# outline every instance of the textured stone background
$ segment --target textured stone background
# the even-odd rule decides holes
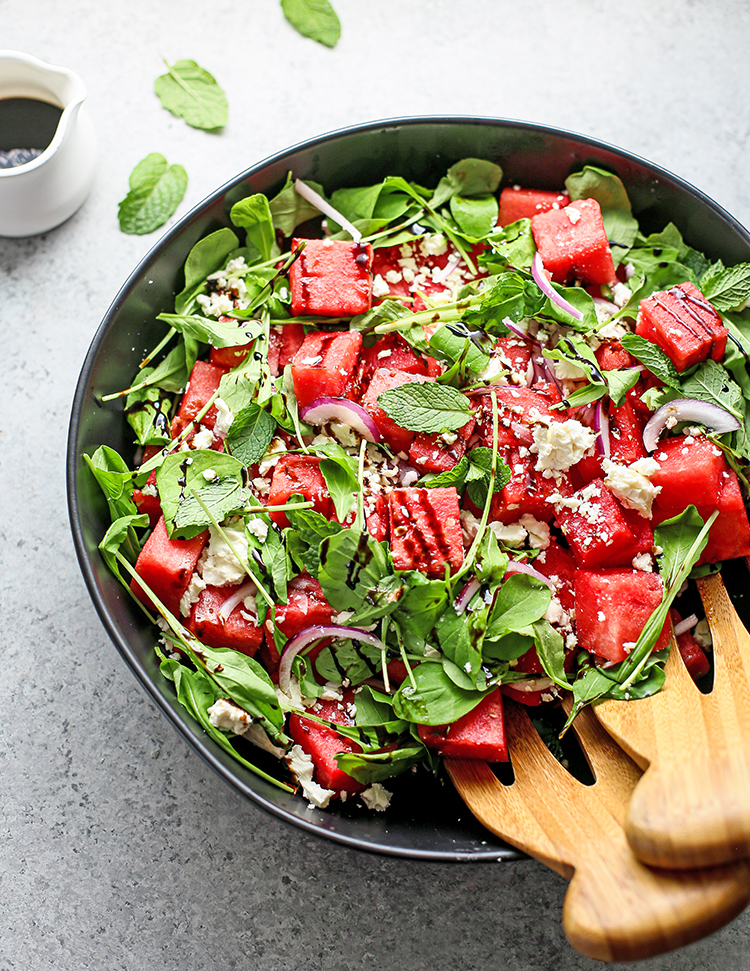
[[[150,151],[186,165],[191,183],[176,218],[246,166],[308,136],[350,124],[408,114],[471,114],[504,116],[569,128],[639,153],[694,183],[746,224],[750,223],[750,182],[747,178],[750,9],[746,3],[714,0],[537,0],[536,4],[489,0],[334,0],[343,24],[343,39],[333,52],[297,35],[285,22],[276,1],[129,0],[115,5],[91,0],[0,0],[0,44],[75,69],[86,81],[101,151],[97,181],[87,204],[67,224],[39,238],[0,241],[0,320],[3,348],[0,394],[1,599],[0,724],[0,971],[87,969],[308,969],[312,971],[482,971],[486,969],[579,971],[597,966],[568,948],[559,925],[565,882],[536,863],[430,864],[360,854],[285,826],[234,793],[192,752],[140,690],[103,631],[88,598],[73,553],[65,505],[64,462],[70,400],[89,341],[120,285],[157,238],[120,235],[115,215],[132,167]],[[193,130],[164,111],[151,91],[162,59],[194,58],[216,75],[230,98],[230,123],[219,136]],[[644,964],[668,971],[747,969],[750,916],[747,912],[712,938]]]

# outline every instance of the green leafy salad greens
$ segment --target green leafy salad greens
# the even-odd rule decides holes
[[[354,690],[351,724],[335,726],[360,749],[339,755],[340,768],[369,787],[419,765],[436,772],[436,754],[425,746],[417,726],[445,726],[468,714],[495,688],[536,678],[549,697],[572,691],[575,710],[602,698],[641,698],[661,688],[666,651],[653,653],[671,606],[701,556],[710,528],[693,506],[655,529],[656,569],[663,579],[664,597],[624,662],[606,668],[584,650],[575,651],[550,609],[554,592],[532,567],[542,544],[512,542],[491,524],[491,501],[508,483],[512,470],[499,458],[497,388],[508,372],[492,369],[494,341],[519,329],[549,336],[543,358],[562,375],[567,407],[621,404],[647,367],[649,408],[686,396],[719,405],[738,419],[738,430],[713,438],[741,478],[750,456],[750,377],[745,366],[750,343],[750,263],[728,268],[690,247],[673,224],[654,234],[643,235],[618,176],[589,166],[565,180],[570,199],[597,199],[616,264],[628,269],[615,291],[602,287],[605,312],[582,286],[552,286],[578,313],[574,316],[539,287],[530,272],[536,249],[529,219],[497,226],[501,167],[487,160],[463,159],[432,189],[392,176],[372,186],[334,189],[306,182],[376,249],[442,238],[462,271],[459,284],[420,301],[388,297],[350,320],[292,316],[288,272],[297,255],[289,243],[298,226],[321,215],[289,179],[274,197],[252,194],[232,207],[231,223],[196,243],[185,261],[183,286],[172,311],[157,316],[154,346],[128,388],[104,397],[109,407],[122,407],[133,432],[136,462],[103,445],[85,459],[108,501],[112,523],[101,543],[101,553],[129,592],[133,583],[150,592],[133,567],[151,528],[132,495],[157,492],[170,538],[187,540],[208,530],[231,550],[242,582],[255,585],[253,616],[282,653],[287,640],[275,615],[288,602],[290,582],[304,571],[316,578],[338,624],[373,635],[329,637],[313,665],[305,649],[295,655],[284,692],[256,657],[201,643],[187,626],[187,614],[170,611],[152,591],[153,612],[135,601],[161,628],[154,635],[163,675],[173,683],[177,698],[218,745],[251,770],[283,787],[295,785],[281,759],[291,752],[288,713],[303,710],[316,722],[314,701],[342,689]],[[480,391],[492,442],[473,447],[447,471],[418,477],[418,487],[452,487],[475,510],[461,568],[440,578],[395,568],[390,546],[367,533],[365,503],[371,469],[399,470],[397,455],[352,433],[322,434],[300,418],[290,366],[275,374],[266,352],[275,331],[294,323],[313,329],[358,330],[367,344],[395,332],[418,354],[429,354],[443,366],[436,382],[407,384],[385,391],[377,402],[395,423],[416,433],[454,435],[470,420]],[[639,302],[656,291],[687,281],[694,283],[720,313],[731,335],[723,362],[709,360],[679,373],[660,347],[632,333]],[[299,494],[280,507],[290,525],[278,529],[257,481],[285,451],[317,457],[337,517],[325,517]],[[172,421],[195,363],[213,348],[251,348],[222,378],[217,392],[177,435]],[[160,196],[180,193],[182,176],[153,155],[125,204],[132,230],[141,232]],[[604,373],[593,354],[600,341],[617,336],[640,366]],[[185,93],[170,68],[160,95],[177,111]],[[219,449],[200,423],[213,406],[224,426]],[[530,677],[516,663],[534,646],[544,673]],[[329,214],[325,230],[334,240],[352,238]],[[209,714],[222,699],[233,717],[224,723]],[[286,16],[299,19],[306,5],[283,3]],[[394,662],[400,662],[404,680],[393,678]],[[335,43],[333,26],[322,42]]]

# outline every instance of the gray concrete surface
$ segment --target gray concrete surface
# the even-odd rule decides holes
[[[120,234],[115,216],[133,165],[152,150],[186,166],[191,181],[177,217],[247,165],[315,133],[376,118],[428,113],[497,115],[557,125],[607,140],[649,158],[695,183],[746,224],[750,223],[749,136],[750,6],[728,0],[630,0],[539,0],[535,4],[489,0],[334,0],[344,26],[341,44],[331,51],[299,36],[285,22],[276,1],[131,0],[114,4],[82,0],[0,0],[0,47],[20,49],[75,69],[84,78],[101,145],[99,174],[90,200],[67,224],[38,238],[0,241],[0,415],[2,650],[0,657],[0,971],[98,969],[380,971],[482,971],[486,969],[579,971],[597,966],[568,948],[559,925],[565,882],[536,863],[455,865],[415,863],[357,853],[286,827],[232,792],[183,742],[137,686],[105,634],[91,606],[74,558],[65,505],[64,461],[70,401],[88,343],[119,286],[159,236],[133,237]],[[230,123],[219,136],[193,130],[164,111],[151,91],[163,58],[194,58],[216,75],[230,98]],[[737,971],[748,967],[750,912],[710,938],[643,965],[669,971]]]

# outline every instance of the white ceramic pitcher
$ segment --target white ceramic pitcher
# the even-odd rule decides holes
[[[62,112],[51,140],[41,153],[31,160],[10,168],[0,168],[0,236],[21,237],[42,233],[59,225],[75,213],[87,197],[93,183],[97,154],[97,139],[91,119],[83,106],[87,91],[80,77],[68,69],[51,65],[23,52],[0,49],[0,99],[34,99],[57,106]],[[4,146],[0,148],[28,148],[23,145]]]

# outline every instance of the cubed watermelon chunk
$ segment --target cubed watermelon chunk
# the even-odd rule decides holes
[[[305,332],[302,324],[285,324],[270,328],[269,338],[268,361],[271,375],[275,377],[281,374],[286,366],[292,363],[294,357],[304,342]]]
[[[446,757],[466,759],[480,759],[490,762],[508,761],[508,753],[503,714],[502,694],[498,688],[482,699],[476,707],[452,724],[441,726],[418,726],[419,736],[426,746]]]
[[[653,533],[647,520],[623,508],[601,479],[595,479],[570,497],[567,504],[557,504],[555,514],[556,521],[573,551],[577,564],[582,567],[593,568],[606,565],[619,566],[629,565],[637,554],[650,551],[653,545]]]
[[[194,605],[187,625],[200,641],[211,647],[228,647],[250,656],[254,655],[260,646],[263,636],[262,631],[257,622],[257,617],[250,613],[241,601],[235,605],[231,612],[226,618],[222,618],[221,611],[228,599],[240,589],[240,585],[218,587],[209,585],[202,591]]]
[[[332,609],[325,596],[319,582],[307,572],[303,572],[289,582],[287,589],[287,603],[275,605],[275,621],[282,632],[288,639],[311,625],[331,624]],[[272,622],[266,621],[266,641],[272,663],[278,664],[280,656],[274,640]],[[313,649],[308,654],[315,657],[323,645]]]
[[[653,505],[653,522],[658,524],[677,515],[690,503],[701,509],[715,509],[718,504],[724,474],[730,470],[722,451],[705,437],[680,435],[660,442],[652,455],[661,468],[650,477],[653,485],[660,488]]]
[[[157,472],[153,469],[143,489],[134,489],[132,498],[140,513],[145,514],[149,516],[149,523],[152,528],[156,525],[162,514],[160,500],[156,490],[156,478]]]
[[[442,434],[417,433],[409,449],[409,461],[421,474],[438,473],[452,469],[461,459],[465,453],[468,440],[473,432],[476,424],[475,419],[471,418],[459,431]]]
[[[292,375],[298,406],[302,409],[319,397],[346,397],[354,381],[362,345],[362,335],[356,331],[345,331],[327,332],[313,331],[306,335],[292,361]]]
[[[581,569],[575,575],[576,632],[580,646],[598,656],[614,662],[624,660],[632,649],[648,619],[661,602],[663,594],[662,580],[657,574],[643,571],[603,570],[599,572]],[[668,643],[671,635],[671,627],[667,619],[655,649],[659,650]]]
[[[569,195],[565,192],[560,192],[523,188],[518,185],[504,188],[500,194],[499,209],[497,224],[504,227],[523,218],[531,218],[539,213],[563,208],[570,203]]]
[[[188,540],[169,539],[163,515],[147,539],[136,560],[135,571],[174,616],[180,616],[180,602],[188,587],[201,554],[209,538],[208,530]],[[146,606],[153,607],[150,598],[133,577],[130,584],[131,590]]]
[[[192,369],[187,388],[180,401],[179,408],[172,422],[170,431],[172,438],[177,437],[198,414],[214,393],[218,390],[221,379],[226,373],[225,369],[204,361],[198,360]],[[201,424],[208,428],[213,429],[217,416],[216,406],[212,405],[201,420]]]
[[[535,468],[536,456],[528,453],[526,446],[499,448],[499,458],[510,468],[511,478],[501,492],[495,494],[491,501],[490,520],[506,523],[516,522],[521,516],[528,514],[540,521],[551,522],[555,515],[555,506],[548,500],[555,495],[566,497],[571,495],[574,490],[569,474],[563,471],[555,478],[546,478],[543,473]]]
[[[455,487],[437,487],[432,489],[418,488],[395,489],[389,496],[389,510],[391,545],[394,565],[397,570],[418,570],[433,578],[444,577],[446,563],[452,572],[458,571],[463,561],[463,545],[458,496]]]
[[[531,225],[535,242],[545,268],[556,282],[563,283],[579,278],[584,284],[612,284],[617,281],[614,265],[598,202],[592,198],[573,201],[566,207],[541,213],[532,218]]]
[[[366,506],[366,523],[368,531],[377,541],[381,542],[387,540],[388,536],[389,521],[388,508],[388,500],[386,496],[381,494],[377,496],[371,509]]]
[[[708,542],[699,560],[699,564],[716,562],[750,555],[750,526],[738,479],[733,470],[722,472],[719,497],[716,506],[719,511],[719,515],[711,527]],[[698,511],[705,521],[713,511],[710,507],[699,507]]]
[[[363,349],[360,356],[360,363],[359,380],[362,390],[366,389],[376,370],[383,368],[400,371],[406,373],[428,375],[428,366],[426,361],[419,357],[399,334],[393,333],[380,338],[370,347]]]
[[[676,636],[677,645],[686,668],[695,682],[709,672],[710,664],[706,653],[690,631],[686,631]],[[670,615],[673,626],[677,625],[681,620],[679,613],[672,608]]]
[[[305,248],[289,269],[289,278],[291,290],[291,311],[293,316],[315,315],[333,317],[348,317],[365,312],[371,308],[371,273],[373,250],[371,244],[327,239],[292,240],[292,250],[304,241]]]
[[[685,282],[641,301],[636,324],[636,333],[658,345],[670,358],[679,372],[710,358],[719,361],[724,357],[728,332],[720,315],[692,283]]]
[[[292,495],[299,495],[314,503],[313,509],[330,520],[336,519],[334,503],[329,494],[325,480],[319,467],[321,458],[309,455],[285,454],[279,458],[274,468],[268,498],[268,506],[287,504]],[[270,516],[278,526],[283,528],[289,525],[288,517],[284,511],[271,511]]]
[[[361,745],[337,733],[334,727],[316,722],[296,713],[291,713],[289,721],[289,734],[311,758],[315,766],[314,781],[323,788],[353,795],[362,791],[366,787],[339,768],[335,756],[341,753],[362,752]],[[346,710],[354,700],[353,692],[346,692],[342,702],[320,700],[308,711],[321,718],[338,725],[352,726],[354,722]]]

